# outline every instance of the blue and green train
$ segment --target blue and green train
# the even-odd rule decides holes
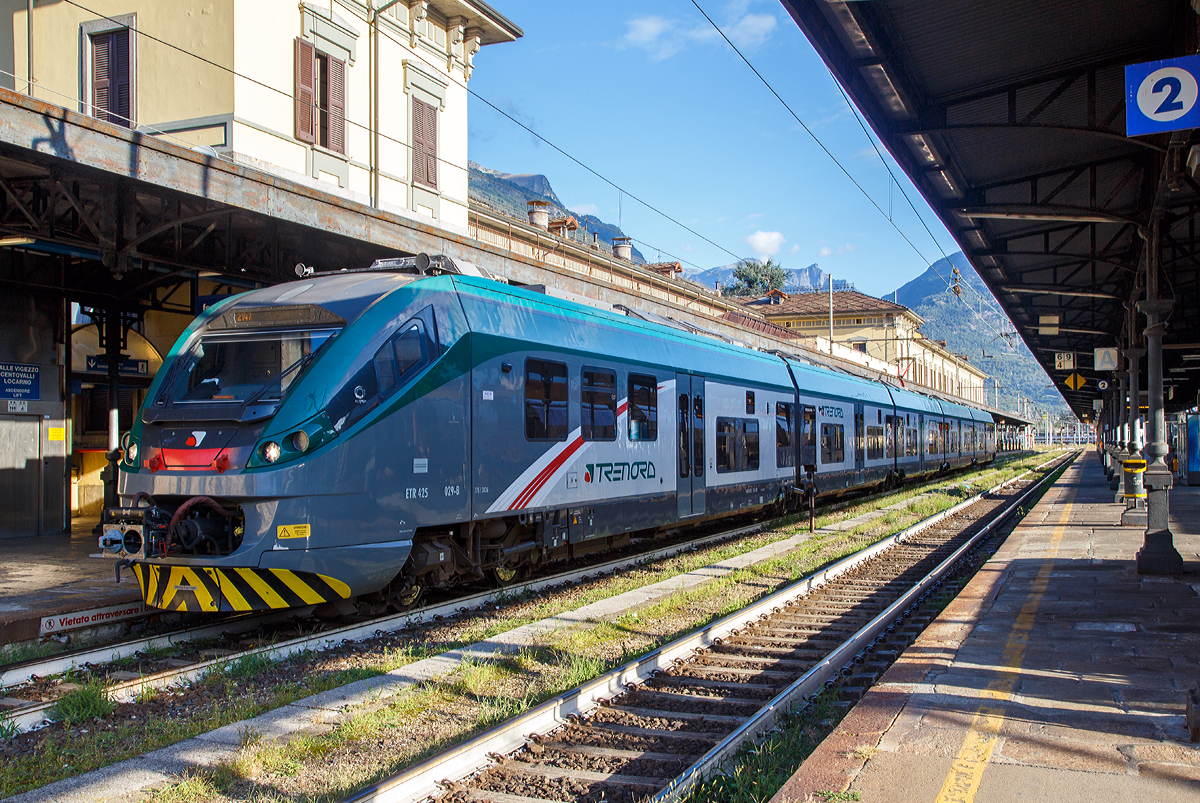
[[[503,583],[532,568],[745,511],[797,509],[808,495],[826,495],[987,460],[995,456],[995,427],[988,413],[812,364],[797,356],[758,350],[516,287],[442,257],[423,257],[319,276],[240,294],[208,309],[185,330],[165,361],[123,446],[118,507],[104,512],[101,548],[130,564],[149,606],[176,611],[224,612],[326,605],[326,611],[403,609],[427,590],[487,579]]]

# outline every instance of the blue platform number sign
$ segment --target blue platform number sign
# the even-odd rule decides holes
[[[1190,129],[1200,127],[1200,54],[1172,59],[1126,66],[1126,127],[1128,136],[1134,136]]]
[[[17,400],[40,400],[40,365],[0,362],[0,399]]]

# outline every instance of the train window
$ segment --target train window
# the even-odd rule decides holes
[[[760,443],[759,422],[754,419],[740,419],[719,417],[716,422],[716,469],[718,473],[723,473],[758,470],[760,463]]]
[[[582,440],[616,440],[617,395],[616,374],[611,370],[584,368],[582,372],[581,407],[582,416],[581,427]]]
[[[915,457],[919,456],[919,452],[920,446],[918,429],[914,428],[909,428],[905,430],[905,457]]]
[[[715,460],[717,473],[725,473],[737,470],[737,419],[718,417],[716,421],[716,451]]]
[[[759,424],[757,420],[746,419],[742,421],[742,431],[744,442],[742,458],[739,462],[741,470],[757,471],[759,467],[760,446],[759,441]]]
[[[525,389],[525,429],[527,440],[565,440],[568,433],[568,395],[567,368],[565,364],[536,359],[527,359],[526,364]]]
[[[854,420],[855,424],[854,436],[855,440],[855,458],[857,466],[861,468],[862,463],[864,460],[865,447],[864,414],[856,411]]]
[[[423,323],[418,320],[414,320],[401,329],[380,348],[373,359],[379,395],[386,397],[403,385],[415,370],[426,362],[430,350]]]
[[[867,460],[883,459],[885,455],[884,448],[884,429],[880,426],[867,426],[866,431]]]
[[[795,465],[795,451],[792,445],[792,404],[777,401],[776,405],[777,467],[791,467]]]
[[[821,425],[821,464],[831,464],[843,462],[845,458],[844,449],[844,425],[826,423]]]
[[[895,456],[896,432],[896,416],[887,416],[885,422],[884,430],[885,452],[886,459],[893,459]]]
[[[628,380],[628,437],[630,441],[655,441],[657,437],[657,380],[652,376],[630,374]]]
[[[690,398],[688,394],[679,394],[678,401],[679,462],[679,478],[687,478],[691,470],[688,447],[690,424],[689,420]]]
[[[746,415],[752,415],[755,413],[755,393],[752,391],[746,391]]]
[[[701,478],[704,474],[705,451],[704,446],[704,396],[696,395],[693,400],[693,476]]]
[[[812,406],[804,405],[801,410],[801,428],[802,464],[807,465],[816,464],[816,409]]]

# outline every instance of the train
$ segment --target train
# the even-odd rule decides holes
[[[506,282],[477,267],[440,255],[378,260],[371,267],[318,274],[297,265],[298,280],[231,296],[198,315],[173,345],[122,442],[117,506],[102,512],[100,549],[135,574],[147,606],[176,612],[221,613],[307,607],[330,614],[405,610],[430,590],[478,581],[508,583],[537,567],[737,514],[796,511],[812,499],[994,459],[997,433],[989,412],[816,364],[797,354],[757,350],[648,316],[625,315]]]

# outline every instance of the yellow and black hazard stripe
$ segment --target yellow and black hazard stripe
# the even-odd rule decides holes
[[[141,587],[143,598],[148,606],[165,610],[191,612],[235,612],[292,608],[350,598],[350,587],[336,578],[314,573],[282,569],[236,568],[215,568],[134,563],[133,569]]]

